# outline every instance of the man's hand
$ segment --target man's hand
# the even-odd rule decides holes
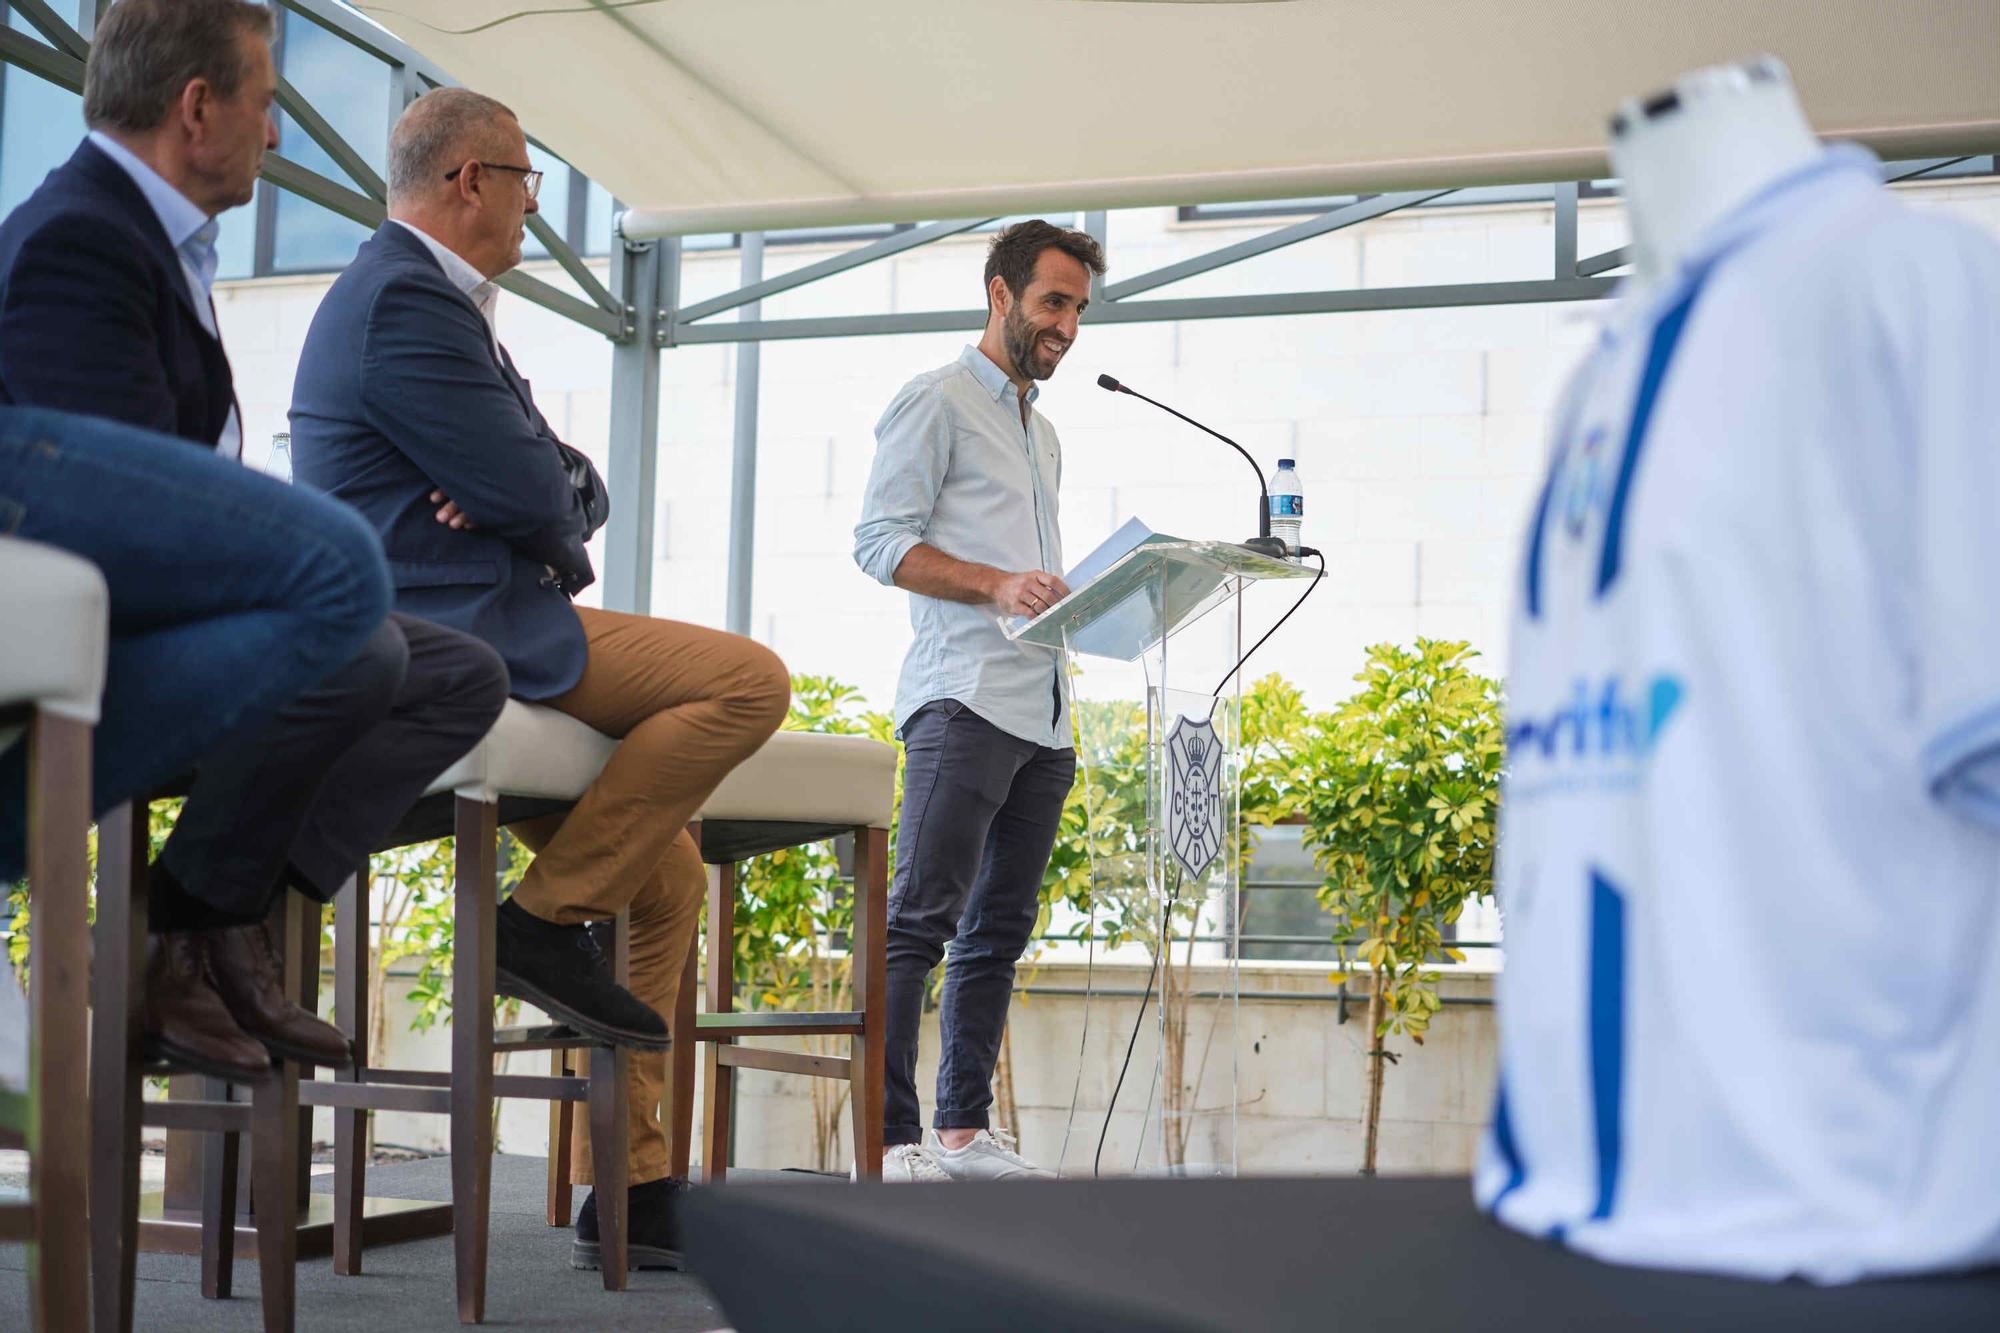
[[[893,573],[896,586],[921,595],[977,606],[991,605],[1008,615],[1034,617],[1069,594],[1069,589],[1060,577],[1038,569],[1014,574],[991,566],[959,560],[921,541],[906,552]]]
[[[990,601],[1006,614],[1034,618],[1069,594],[1069,589],[1060,577],[1044,571],[1033,570],[1020,573],[1000,575],[994,583]]]
[[[433,490],[428,497],[432,503],[443,503],[435,516],[437,522],[445,524],[456,530],[471,530],[475,526],[469,518],[464,515],[455,502],[449,500],[441,490]]]

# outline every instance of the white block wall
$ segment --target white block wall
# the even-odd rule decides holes
[[[1255,514],[1251,476],[1232,452],[1135,400],[1098,391],[1093,380],[1104,370],[1241,440],[1270,471],[1279,456],[1295,456],[1307,491],[1306,541],[1327,551],[1330,579],[1253,666],[1286,673],[1323,706],[1344,695],[1369,643],[1427,635],[1469,638],[1501,673],[1511,572],[1538,476],[1547,409],[1601,314],[1593,305],[1556,304],[1099,326],[1088,324],[1038,404],[1064,439],[1063,532],[1072,563],[1129,516],[1182,536],[1248,536]],[[769,343],[762,350],[754,630],[797,670],[838,676],[887,708],[908,632],[904,601],[852,567],[851,541],[880,411],[908,377],[953,358],[978,330],[959,335],[910,335]],[[1552,220],[1547,206],[1489,206],[1394,215],[1148,294],[1173,296],[1537,278],[1548,275]],[[736,350],[703,345],[664,354],[654,611],[716,625],[724,613]],[[283,422],[300,345],[327,278],[224,283],[218,297],[254,461]],[[548,417],[571,443],[605,462],[611,361],[603,339],[510,295],[501,303],[501,332]],[[982,236],[939,243],[766,301],[765,318],[976,307],[981,301]],[[1161,208],[1111,215],[1112,280],[1230,244],[1276,223],[1185,224]],[[2000,230],[2000,186],[1978,182],[1909,187],[1908,197]],[[738,256],[725,251],[686,257],[683,298],[691,302],[736,286]],[[1585,202],[1579,213],[1579,252],[1588,255],[1626,242],[1619,205]],[[825,247],[777,247],[766,253],[773,274],[823,258]],[[1275,619],[1291,591],[1256,590],[1251,625]]]

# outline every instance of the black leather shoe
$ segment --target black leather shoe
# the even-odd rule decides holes
[[[511,898],[497,910],[495,964],[496,990],[501,994],[526,1001],[591,1038],[618,1046],[647,1050],[665,1050],[671,1045],[667,1024],[660,1015],[615,981],[586,925],[565,926],[543,920],[520,908]]]
[[[627,1197],[627,1270],[658,1269],[680,1270],[684,1267],[679,1212],[681,1197],[689,1187],[687,1180],[670,1177],[631,1187]],[[601,1269],[601,1262],[595,1189],[586,1200],[578,1216],[571,1260],[572,1268],[595,1271]]]

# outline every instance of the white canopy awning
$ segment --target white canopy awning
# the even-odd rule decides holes
[[[1815,128],[1901,158],[1992,152],[2000,143],[2000,0],[1077,0],[355,0],[356,6],[469,86],[510,103],[537,138],[633,206],[628,235],[824,225],[1588,178],[1607,174],[1602,126],[1621,97],[1655,90],[1690,68],[1767,52],[1787,61]]]

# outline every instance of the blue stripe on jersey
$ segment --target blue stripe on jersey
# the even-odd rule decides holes
[[[1590,1216],[1595,1220],[1610,1217],[1614,1203],[1621,1157],[1621,1112],[1624,1052],[1626,931],[1624,898],[1595,868],[1591,873],[1589,989],[1589,1030],[1592,1095],[1598,1162],[1598,1199]]]
[[[1574,388],[1567,397],[1566,408],[1555,435],[1555,444],[1544,485],[1536,505],[1530,536],[1525,572],[1526,594],[1526,613],[1531,620],[1540,616],[1543,553],[1547,520],[1552,507],[1554,490],[1565,469],[1571,446],[1570,441],[1584,396]]]
[[[1686,323],[1687,317],[1706,276],[1705,272],[1694,277],[1687,292],[1656,325],[1649,349],[1607,518],[1595,595],[1602,597],[1619,575],[1625,511],[1636,466],[1664,376]]]
[[[1992,787],[1993,769],[2000,756],[2000,703],[1974,713],[1935,735],[1919,753],[1930,794],[1949,808],[1992,828],[2000,828],[2000,794]]]
[[[1557,479],[1563,466],[1564,456],[1559,453],[1552,463],[1538,502],[1530,534],[1525,574],[1526,592],[1526,613],[1531,620],[1540,616],[1541,572],[1546,524]]]
[[[1490,1211],[1497,1215],[1501,1205],[1508,1196],[1519,1188],[1525,1179],[1525,1167],[1514,1136],[1508,1104],[1506,1080],[1503,1072],[1499,1082],[1491,1127],[1495,1149],[1507,1170],[1507,1178],[1491,1202]]]

